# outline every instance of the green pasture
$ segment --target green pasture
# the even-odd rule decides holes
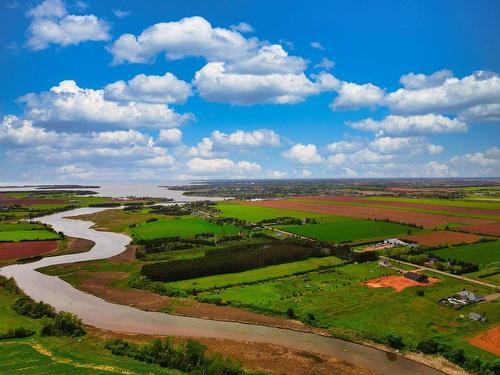
[[[219,202],[216,207],[221,211],[219,216],[226,217],[232,217],[254,223],[259,222],[265,219],[270,219],[284,216],[298,218],[316,218],[323,217],[328,215],[289,210],[247,205],[235,202]]]
[[[415,234],[422,231],[421,229],[399,224],[378,221],[359,219],[345,219],[339,220],[321,222],[317,224],[293,225],[279,226],[279,228],[292,233],[324,241],[343,242],[352,242],[362,240],[383,238],[401,235],[405,235],[410,231]]]
[[[38,224],[24,223],[0,223],[0,232],[9,231],[21,231],[34,230],[43,228],[42,226]]]
[[[434,338],[439,341],[463,349],[472,357],[477,356],[490,361],[497,357],[467,343],[467,339],[481,331],[497,324],[500,318],[499,302],[489,302],[464,308],[457,311],[438,304],[439,299],[465,289],[484,295],[491,294],[492,290],[438,275],[442,281],[432,286],[408,288],[399,293],[390,288],[369,288],[361,282],[384,275],[393,275],[395,271],[379,268],[376,262],[365,264],[352,264],[328,270],[293,276],[256,284],[217,289],[200,293],[199,297],[208,300],[223,300],[233,306],[239,306],[256,311],[285,316],[287,308],[293,308],[298,318],[305,321],[308,314],[313,314],[317,325],[327,328],[333,333],[349,338],[355,336],[381,340],[388,334],[399,335],[407,345],[414,345],[425,339]],[[459,316],[463,314],[466,318],[471,311],[487,314],[488,322],[480,323]],[[415,294],[418,289],[424,290],[424,296],[420,297]]]
[[[131,229],[132,234],[136,239],[145,240],[174,236],[178,236],[186,238],[194,236],[201,233],[214,233],[215,235],[232,234],[239,233],[242,229],[233,225],[225,225],[221,226],[216,224],[211,223],[203,219],[190,217],[180,218],[166,221],[162,220],[149,223],[145,223],[132,228]]]
[[[59,233],[52,232],[48,230],[17,230],[15,231],[0,231],[0,241],[10,241],[33,240],[47,240],[60,239]]]
[[[322,267],[329,267],[341,264],[343,260],[332,256],[323,258],[310,258],[306,260],[270,266],[238,273],[228,274],[224,274],[168,283],[167,285],[173,288],[187,290],[191,289],[204,290],[243,283],[251,283],[269,279],[282,277],[296,273],[312,271]]]
[[[465,245],[456,246],[428,251],[431,253],[446,259],[455,259],[455,260],[467,262],[483,266],[493,263],[500,263],[500,240],[494,241],[482,242]]]

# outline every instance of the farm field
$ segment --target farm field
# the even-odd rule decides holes
[[[34,241],[12,242],[0,242],[0,261],[8,260],[12,260],[24,258],[33,256],[42,255],[55,251],[58,247],[59,242],[56,240],[48,240],[44,241]]]
[[[497,302],[490,302],[464,308],[459,311],[449,309],[436,303],[441,297],[453,294],[464,289],[484,295],[492,293],[489,289],[476,286],[439,275],[428,274],[441,280],[435,284],[424,288],[424,297],[417,296],[416,291],[420,287],[411,287],[398,292],[390,288],[370,288],[362,282],[384,276],[396,275],[395,271],[379,268],[375,262],[367,264],[352,264],[325,271],[321,271],[264,282],[252,285],[229,287],[200,293],[199,297],[204,300],[225,301],[233,306],[240,306],[253,310],[279,315],[284,315],[288,308],[293,308],[296,315],[305,321],[308,314],[313,314],[317,325],[330,329],[334,333],[347,336],[352,335],[381,340],[387,334],[400,335],[406,344],[414,345],[425,339],[432,338],[464,350],[470,356],[476,355],[484,359],[492,360],[496,357],[473,346],[467,342],[468,337],[479,329],[493,326],[500,318],[500,311]],[[490,321],[485,324],[459,318],[461,314],[467,316],[470,311],[485,313]]]
[[[432,232],[416,234],[411,235],[402,237],[401,239],[410,241],[418,243],[420,245],[428,246],[451,245],[476,242],[483,237],[478,235],[467,233],[448,231],[432,231]]]
[[[185,217],[187,218],[178,218],[166,221],[164,220],[141,224],[131,228],[131,232],[134,238],[141,240],[147,240],[167,237],[178,236],[186,238],[195,236],[197,234],[210,232],[216,235],[227,234],[235,234],[243,230],[233,225],[226,225],[220,226],[199,218]]]
[[[60,235],[57,233],[42,228],[44,227],[34,224],[13,224],[5,223],[0,225],[0,241],[13,241],[36,240],[45,240],[60,239]]]
[[[216,208],[221,211],[219,215],[223,217],[232,217],[255,223],[259,222],[265,219],[269,219],[286,216],[296,218],[317,218],[325,216],[321,214],[307,213],[301,211],[297,211],[264,207],[249,205],[239,202],[218,202]]]
[[[321,267],[331,267],[341,264],[343,260],[332,256],[323,258],[310,258],[305,260],[277,265],[269,266],[257,269],[231,274],[223,274],[167,283],[168,286],[177,289],[188,290],[192,289],[203,290],[214,288],[219,288],[237,284],[252,283],[275,278],[283,277],[297,273],[315,270]]]
[[[365,219],[377,219],[381,220],[388,219],[394,222],[403,223],[410,223],[430,228],[456,223],[475,225],[492,223],[489,221],[481,219],[466,217],[461,217],[438,214],[434,214],[394,209],[355,205],[341,204],[324,204],[320,202],[314,202],[287,200],[274,200],[272,201],[244,202],[247,205],[280,209],[296,210],[311,213],[342,216]]]
[[[307,196],[303,197],[295,197],[289,201],[298,202],[305,202],[321,204],[329,204],[367,207],[398,210],[432,214],[444,215],[460,217],[468,217],[492,220],[500,220],[500,210],[495,210],[490,207],[486,208],[476,208],[447,205],[429,204],[421,202],[412,202],[402,201],[396,198],[381,201],[377,200],[370,200],[361,197],[333,196],[323,196],[319,197],[313,196]]]
[[[408,233],[409,230],[411,233],[423,231],[421,229],[399,224],[369,220],[351,219],[345,218],[344,220],[340,220],[321,222],[317,224],[295,225],[291,225],[279,226],[279,228],[289,232],[323,241],[332,241],[337,243],[342,242],[351,242],[376,238],[384,238],[409,234]]]
[[[476,264],[480,266],[486,266],[493,263],[500,263],[500,240],[495,241],[491,241],[465,245],[461,246],[457,246],[433,250],[428,251],[431,253],[446,259],[453,259]]]

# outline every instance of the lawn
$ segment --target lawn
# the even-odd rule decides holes
[[[324,241],[343,242],[350,242],[375,238],[384,238],[407,234],[409,230],[413,233],[417,233],[422,231],[421,229],[399,224],[378,221],[357,219],[342,219],[344,220],[326,221],[315,224],[279,226],[279,228],[289,232]]]
[[[434,250],[429,251],[431,253],[446,259],[454,259],[460,261],[469,262],[481,266],[485,266],[494,263],[500,263],[500,240],[495,241],[483,242],[466,245],[457,246]]]
[[[286,216],[297,218],[316,218],[328,216],[324,214],[319,214],[297,211],[271,208],[247,205],[235,202],[231,203],[225,202],[219,202],[216,207],[221,211],[220,216],[225,217],[233,217],[255,223],[263,220]]]
[[[265,267],[238,273],[216,275],[168,283],[167,285],[174,288],[187,290],[190,289],[205,290],[216,287],[223,287],[243,283],[249,283],[281,277],[301,272],[306,272],[316,270],[321,267],[327,267],[341,264],[343,260],[332,256],[323,258],[310,258],[306,260]]]
[[[206,220],[199,218],[187,217],[185,218],[178,218],[166,221],[165,220],[161,220],[149,223],[145,223],[132,228],[131,229],[132,234],[136,239],[145,240],[168,237],[177,236],[186,238],[194,236],[201,233],[214,233],[215,235],[232,234],[239,233],[242,229],[233,225],[225,225],[221,226],[216,224],[211,223]]]
[[[389,288],[371,289],[362,284],[363,281],[387,274],[395,274],[392,270],[378,268],[376,262],[365,264],[351,264],[326,271],[314,272],[251,285],[231,287],[199,293],[200,298],[224,300],[232,305],[284,316],[288,308],[293,308],[298,318],[304,320],[309,313],[313,314],[318,325],[327,328],[333,333],[346,337],[358,336],[381,340],[388,334],[401,335],[406,344],[414,345],[425,339],[432,338],[465,350],[470,357],[477,355],[486,360],[495,360],[495,356],[468,344],[466,339],[480,331],[496,324],[500,318],[500,310],[496,301],[464,308],[458,311],[440,305],[436,302],[442,297],[451,295],[463,289],[477,292],[483,295],[490,294],[491,290],[462,282],[455,279],[439,276],[442,281],[430,287],[422,288],[425,294],[421,298],[415,294],[419,287],[408,288],[399,293]],[[485,313],[488,318],[488,323],[478,323],[465,318],[460,318],[461,313],[466,317],[471,311]]]

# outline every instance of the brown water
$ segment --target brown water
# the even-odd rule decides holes
[[[148,312],[122,305],[113,304],[78,290],[59,278],[38,273],[36,269],[44,266],[108,258],[122,252],[131,239],[127,236],[109,232],[95,231],[89,227],[94,223],[64,218],[70,216],[92,213],[104,210],[103,208],[82,208],[71,211],[48,216],[38,219],[42,222],[52,225],[55,230],[64,232],[68,236],[84,238],[95,242],[95,246],[87,253],[76,254],[45,258],[35,263],[8,266],[0,269],[0,274],[14,278],[20,287],[30,296],[37,301],[42,300],[52,305],[57,309],[71,312],[79,316],[85,324],[107,330],[135,333],[197,337],[206,337],[275,344],[294,349],[329,355],[382,374],[396,375],[409,373],[413,374],[438,375],[442,372],[400,357],[388,356],[386,352],[358,344],[314,334],[256,325],[217,321],[188,317],[184,317],[155,312]]]

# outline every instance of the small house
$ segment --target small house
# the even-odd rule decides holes
[[[414,272],[406,272],[404,275],[405,278],[415,281],[424,283],[427,282],[428,282],[428,277],[425,275]]]
[[[484,297],[475,293],[468,291],[464,291],[466,290],[459,292],[458,295],[460,298],[461,299],[466,301],[470,303],[476,303],[480,302],[485,301]]]
[[[406,246],[407,244],[407,243],[396,238],[391,238],[393,239],[386,239],[384,240],[384,244],[388,245],[399,246]]]
[[[469,315],[469,319],[476,321],[484,322],[486,321],[486,317],[484,315],[477,313],[471,312]]]

